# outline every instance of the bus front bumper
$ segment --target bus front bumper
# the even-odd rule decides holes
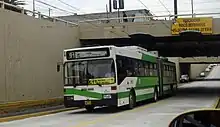
[[[74,97],[69,96],[65,96],[64,99],[64,106],[67,107],[83,107],[91,105],[94,106],[117,106],[117,102],[118,98],[117,99],[117,94],[108,94],[111,95],[111,98],[103,99],[105,98],[98,100],[74,100]]]

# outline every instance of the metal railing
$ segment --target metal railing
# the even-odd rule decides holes
[[[28,15],[29,12],[31,14],[28,16],[32,16],[35,18],[41,19],[48,20],[52,22],[61,22],[66,24],[67,25],[78,26],[79,23],[90,23],[94,22],[99,23],[104,23],[115,22],[119,23],[123,22],[123,19],[129,19],[127,20],[138,19],[144,19],[144,22],[149,21],[163,21],[161,22],[168,20],[175,21],[175,18],[173,18],[177,16],[180,17],[187,16],[187,17],[191,16],[190,17],[204,16],[211,15],[220,15],[220,12],[214,13],[203,13],[191,14],[187,14],[169,15],[161,15],[157,16],[153,15],[154,16],[141,16],[125,17],[107,18],[93,19],[78,21],[78,23],[76,23],[59,18],[53,17],[48,16],[40,13],[41,12],[34,12],[30,10],[25,9],[22,7],[10,4],[3,1],[0,1],[0,8],[9,10],[14,9],[11,11],[17,10],[15,11],[23,14]],[[8,9],[9,7],[11,9]],[[138,22],[140,22],[139,20]]]
[[[29,12],[31,14],[28,16],[33,16],[35,18],[48,20],[54,22],[61,22],[67,25],[78,26],[78,25],[79,24],[68,21],[58,18],[52,17],[42,14],[39,12],[35,12],[25,9],[22,7],[10,4],[3,1],[0,1],[0,8],[14,11],[20,13],[27,15],[28,15]]]
[[[92,22],[103,23],[108,23],[112,21],[121,22],[123,22],[123,19],[135,19],[133,18],[138,19],[146,19],[147,22],[147,20],[149,21],[153,21],[151,20],[155,21],[159,20],[160,21],[164,21],[168,20],[168,21],[170,20],[175,21],[175,17],[177,16],[178,17],[190,17],[205,16],[212,17],[209,15],[219,15],[220,17],[220,12],[216,12],[218,13],[204,13],[186,14],[170,15],[164,15],[154,16],[156,15],[152,16],[138,16],[128,17],[124,17],[108,18],[93,19],[87,20],[79,21],[79,23],[88,23]]]

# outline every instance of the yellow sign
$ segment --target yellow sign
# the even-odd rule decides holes
[[[100,85],[111,84],[115,83],[115,78],[97,78],[95,79],[89,79],[89,80],[88,84],[91,85]]]
[[[179,34],[180,32],[189,31],[187,30],[199,31],[203,34],[212,34],[212,21],[213,21],[211,17],[203,17],[199,18],[177,18],[175,23],[172,26],[172,34],[175,35]]]

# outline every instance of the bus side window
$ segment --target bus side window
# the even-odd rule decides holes
[[[163,76],[166,76],[166,65],[163,65]]]
[[[149,66],[148,62],[145,62],[144,64],[145,72],[145,76],[149,76],[150,75],[149,72],[149,67],[147,66]]]
[[[121,59],[117,59],[116,61],[117,67],[118,79],[118,83],[119,85],[122,81],[124,76],[123,75],[124,72],[123,71],[122,60]]]
[[[125,57],[119,56],[117,56],[116,59],[117,68],[118,74],[118,84],[120,84],[125,78],[125,77],[133,75],[132,74],[132,72],[129,66],[130,66],[132,65],[128,64],[129,60],[130,59]]]
[[[154,62],[154,76],[157,76],[157,66]]]
[[[138,64],[139,68],[139,76],[144,76],[145,74],[144,63],[141,61],[139,61],[139,66]]]
[[[134,76],[133,61],[133,60],[129,58],[126,58],[124,66],[125,66],[126,70],[126,74],[129,78],[130,77]]]
[[[154,64],[150,63],[150,76],[153,76],[153,65]]]

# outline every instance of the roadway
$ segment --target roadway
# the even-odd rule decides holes
[[[220,66],[214,66],[212,70],[209,74],[205,79],[211,79],[216,78],[220,78],[220,72],[217,72],[220,70]]]
[[[10,122],[0,123],[0,127],[61,127],[105,127],[117,127],[121,126],[130,127],[138,126],[143,127],[163,127],[167,126],[172,119],[178,114],[185,111],[193,109],[204,108],[208,108],[213,106],[218,98],[220,91],[220,81],[204,81],[202,82],[194,82],[183,85],[179,88],[179,93],[175,96],[166,98],[159,101],[155,103],[149,103],[140,105],[132,110],[117,110],[113,112],[109,108],[105,108],[94,110],[96,111],[92,113],[88,113],[83,109],[81,109],[42,116],[24,119]],[[209,76],[215,77],[213,75],[217,76],[220,75],[220,66],[215,67]]]

